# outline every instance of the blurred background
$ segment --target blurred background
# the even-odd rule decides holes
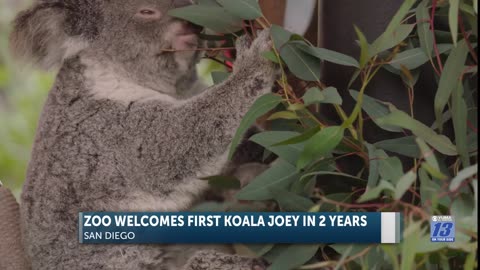
[[[12,20],[17,12],[29,4],[30,0],[0,0],[0,180],[4,186],[13,190],[17,197],[20,193],[22,184],[25,177],[26,168],[29,158],[38,118],[44,101],[50,87],[53,82],[53,74],[39,71],[27,66],[16,63],[9,53],[8,44],[8,37],[10,30]]]

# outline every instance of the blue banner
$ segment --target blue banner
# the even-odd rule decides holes
[[[400,243],[401,217],[399,213],[186,213],[182,212],[174,213],[120,213],[87,212],[79,214],[79,242],[86,244],[185,244],[276,243],[367,243]]]

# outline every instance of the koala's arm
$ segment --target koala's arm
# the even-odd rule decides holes
[[[213,173],[218,173],[218,168],[209,168],[207,167],[223,166],[225,161],[220,159],[224,156],[243,117],[258,97],[271,91],[276,75],[276,69],[274,64],[263,58],[261,52],[269,50],[271,46],[269,31],[263,31],[250,47],[245,37],[237,42],[238,57],[233,74],[224,82],[208,89],[201,94],[189,100],[183,101],[178,104],[173,103],[167,106],[153,102],[153,108],[139,104],[137,114],[146,115],[153,119],[147,128],[147,132],[138,132],[148,144],[142,146],[142,149],[148,148],[157,149],[160,153],[154,162],[161,162],[169,164],[173,171],[165,172],[152,172],[159,176],[170,178],[174,177],[184,179],[189,177],[206,176]],[[160,170],[166,166],[157,165]],[[156,166],[149,166],[150,169]]]

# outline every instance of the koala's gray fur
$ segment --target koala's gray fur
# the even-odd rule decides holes
[[[154,245],[79,245],[77,231],[78,213],[82,211],[181,211],[190,208],[208,187],[197,177],[214,175],[222,170],[229,144],[242,118],[257,97],[270,91],[276,75],[274,66],[259,54],[270,49],[269,32],[264,30],[250,47],[246,39],[240,39],[237,46],[239,56],[232,75],[228,80],[197,95],[202,87],[195,77],[194,66],[200,55],[196,51],[166,52],[162,49],[196,45],[191,43],[190,36],[181,36],[188,28],[184,23],[165,14],[175,1],[165,0],[142,0],[120,1],[98,0],[41,0],[17,17],[11,39],[13,48],[17,55],[32,59],[43,67],[61,66],[56,81],[48,97],[40,120],[22,197],[21,213],[25,244],[33,269],[257,269],[260,264],[257,260],[228,254],[228,250],[219,251],[210,246],[205,249]],[[149,19],[137,14],[137,10],[146,8],[161,12],[161,18]]]

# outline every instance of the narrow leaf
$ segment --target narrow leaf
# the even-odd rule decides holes
[[[294,181],[299,177],[295,167],[284,161],[280,160],[276,164],[266,171],[257,177],[249,184],[236,194],[236,198],[240,200],[266,200],[273,199],[273,196],[271,192],[271,188],[286,188]]]
[[[451,32],[454,45],[457,46],[458,38],[458,24],[459,8],[460,0],[449,0],[450,5],[449,12],[449,22],[450,30]]]
[[[413,158],[420,158],[420,150],[415,140],[415,137],[411,136],[406,136],[408,137],[403,137],[396,139],[387,140],[376,143],[375,142],[375,146],[384,150],[402,155]]]
[[[276,106],[282,102],[282,98],[276,95],[272,94],[266,94],[258,99],[253,105],[249,111],[245,116],[241,122],[240,126],[237,131],[232,141],[229,154],[229,159],[231,159],[233,155],[245,132],[254,124],[257,119],[276,107]]]
[[[253,20],[258,18],[262,16],[261,8],[256,0],[217,0],[228,12],[240,18],[247,20]]]
[[[417,179],[417,175],[414,171],[410,171],[402,177],[400,179],[395,189],[395,193],[394,198],[398,200],[401,199],[406,192],[410,187],[416,180]]]
[[[359,66],[359,64],[357,60],[350,56],[330,50],[323,48],[319,48],[310,46],[305,44],[305,45],[299,47],[303,50],[309,54],[310,54],[322,60],[340,65],[356,67],[357,69]]]
[[[399,128],[391,125],[380,124],[378,120],[379,119],[389,114],[390,112],[388,108],[383,104],[379,101],[367,95],[364,95],[363,100],[362,108],[377,125],[383,129],[388,131],[395,132],[399,132],[403,131]],[[350,94],[355,101],[358,101],[359,92],[354,90],[349,90]]]
[[[464,181],[469,178],[473,176],[477,175],[478,171],[478,164],[476,164],[460,171],[454,179],[452,179],[450,186],[450,190],[453,191],[457,190]]]
[[[342,141],[344,134],[344,128],[337,126],[329,127],[323,129],[318,133],[311,138],[307,143],[297,163],[297,168],[301,169],[307,166],[308,164],[316,159],[331,153],[338,145]]]
[[[319,81],[321,72],[321,61],[317,58],[305,52],[298,47],[306,43],[299,41],[292,41],[285,44],[282,48],[280,54],[283,60],[287,65],[292,73],[297,77],[303,80],[308,81]]]
[[[457,47],[453,49],[448,58],[444,67],[440,80],[438,89],[435,98],[435,102],[434,104],[437,121],[440,130],[443,125],[441,123],[444,109],[450,99],[452,93],[456,88],[461,75],[464,69],[465,62],[468,52],[468,47],[466,42],[467,41],[463,40],[458,43]]]
[[[382,124],[386,124],[395,126],[410,130],[415,135],[421,138],[434,148],[443,154],[451,156],[457,155],[456,147],[452,143],[449,138],[443,135],[440,135],[422,123],[412,118],[404,112],[399,110],[394,110],[392,113],[378,120]]]
[[[250,140],[264,147],[286,161],[292,164],[296,164],[301,152],[303,151],[304,145],[303,143],[278,146],[275,146],[280,142],[282,142],[291,138],[300,135],[296,132],[278,131],[269,131],[265,132],[259,133],[251,137]]]
[[[432,59],[433,43],[433,32],[430,28],[430,15],[429,8],[430,0],[423,0],[418,6],[416,10],[417,29],[420,43],[420,46],[429,59]]]

